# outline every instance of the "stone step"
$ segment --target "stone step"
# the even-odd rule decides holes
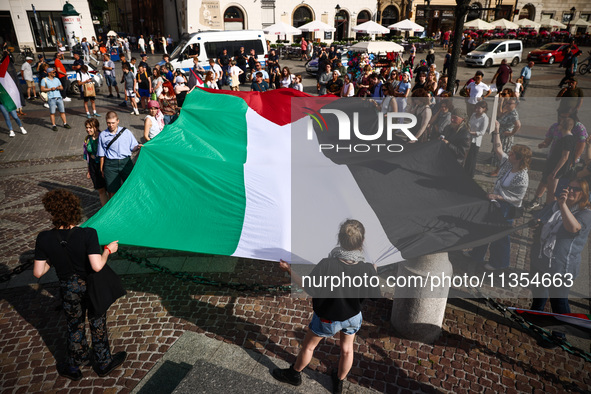
[[[258,393],[262,394],[273,393],[283,394],[294,393],[332,393],[332,385],[330,376],[306,369],[302,375],[302,385],[297,387],[278,382],[271,376],[271,370],[277,367],[286,368],[290,365],[282,360],[268,357],[255,350],[246,350],[239,346],[216,340],[205,335],[186,331],[132,391],[132,394],[163,393],[185,394],[204,393]],[[377,393],[377,391],[345,382],[343,393]]]

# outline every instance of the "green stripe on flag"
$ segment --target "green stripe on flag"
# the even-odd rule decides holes
[[[11,97],[2,84],[0,84],[0,103],[2,103],[9,113],[10,112],[16,110],[17,108],[15,103]],[[8,74],[6,76],[10,77]]]
[[[231,255],[235,250],[240,239],[246,206],[244,178],[244,165],[247,155],[247,127],[245,115],[248,107],[244,100],[230,95],[209,93],[196,89],[185,99],[180,118],[171,125],[166,126],[162,132],[142,148],[136,165],[131,175],[111,201],[83,226],[97,229],[101,245],[116,240],[123,244],[182,250],[198,250],[204,253]],[[137,229],[136,224],[148,216],[151,228]]]

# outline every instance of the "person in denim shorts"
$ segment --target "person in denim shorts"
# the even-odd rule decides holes
[[[311,361],[315,349],[322,339],[339,334],[339,344],[341,349],[338,370],[334,370],[332,375],[333,393],[341,393],[344,380],[352,367],[354,354],[353,347],[355,335],[361,327],[362,321],[361,304],[365,298],[380,298],[379,282],[374,264],[367,263],[362,251],[365,233],[363,223],[349,218],[340,227],[338,237],[339,245],[330,252],[328,257],[320,261],[307,277],[316,279],[303,281],[301,275],[295,272],[287,262],[280,260],[280,269],[290,273],[294,281],[313,297],[313,316],[296,362],[286,369],[273,369],[272,374],[275,379],[296,386],[301,385],[301,372]],[[362,286],[355,285],[356,281],[352,280],[353,285],[333,286],[330,279],[324,286],[318,285],[322,278],[336,277],[367,278]]]
[[[60,91],[64,89],[60,81],[56,76],[56,72],[54,68],[47,68],[48,76],[41,81],[40,86],[42,92],[46,92],[48,96],[48,101],[50,112],[50,118],[52,125],[52,131],[58,131],[55,121],[55,116],[56,108],[59,112],[65,129],[71,129],[71,126],[67,122],[63,100]]]

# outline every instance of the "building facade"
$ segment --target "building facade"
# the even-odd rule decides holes
[[[67,41],[62,14],[65,3],[63,0],[1,0],[0,5],[0,45],[6,43],[17,51],[23,46],[31,47],[35,51],[47,50],[54,51],[59,45],[64,46]],[[70,0],[69,2],[80,15],[81,28],[77,38],[79,41],[83,37],[91,38],[95,33],[89,6],[87,0]]]

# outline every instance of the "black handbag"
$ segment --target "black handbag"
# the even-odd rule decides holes
[[[106,313],[109,307],[119,298],[127,294],[118,275],[106,264],[99,272],[92,271],[87,277],[86,281],[87,287],[87,294],[90,301],[90,307],[88,313],[90,317],[99,317]],[[73,265],[69,251],[67,249],[68,241],[76,226],[69,231],[66,240],[63,240],[57,230],[55,232],[58,239],[66,254],[71,269],[73,270]]]

